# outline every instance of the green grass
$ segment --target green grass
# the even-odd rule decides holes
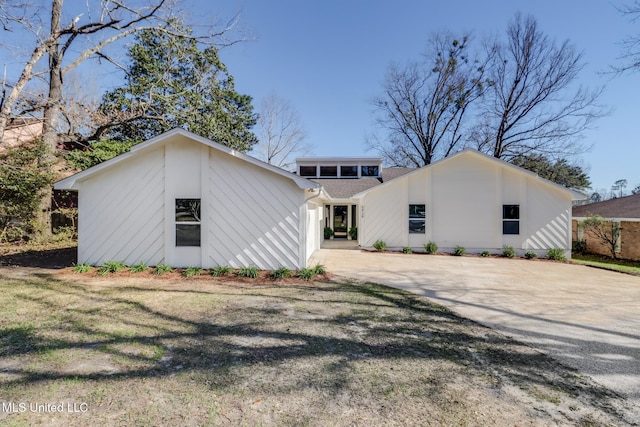
[[[305,280],[310,280],[314,278],[317,274],[315,269],[313,268],[303,268],[298,271],[296,277]]]
[[[221,277],[229,275],[233,270],[234,269],[228,266],[216,266],[218,267],[211,268],[210,271],[211,276],[216,277]]]
[[[235,273],[236,277],[253,278],[257,278],[259,275],[260,271],[255,267],[245,267],[238,269]]]
[[[105,275],[111,273],[117,273],[121,271],[126,268],[125,263],[121,261],[109,260],[110,261],[105,261],[103,265],[98,269],[98,275]]]
[[[182,272],[182,276],[185,277],[191,277],[203,274],[204,270],[202,268],[195,266],[190,266],[185,268]]]
[[[74,266],[72,270],[76,273],[86,273],[90,271],[91,271],[92,267],[91,265],[84,263]]]
[[[615,260],[611,258],[599,255],[582,254],[582,255],[575,254],[571,257],[574,263],[596,267],[640,276],[640,261],[626,260]]]
[[[148,267],[143,263],[145,262],[140,261],[139,263],[134,265],[130,266],[129,271],[132,273],[140,273],[146,271]]]
[[[269,277],[270,278],[275,280],[278,279],[290,278],[292,276],[292,272],[289,268],[285,267],[281,267],[277,269],[270,272]]]
[[[173,267],[163,264],[157,264],[153,270],[153,274],[157,275],[161,275],[165,273],[168,273],[173,271]]]

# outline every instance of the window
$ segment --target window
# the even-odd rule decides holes
[[[176,199],[175,210],[176,234],[176,246],[184,246],[199,247],[201,240],[201,199]]]
[[[311,177],[315,177],[317,172],[315,164],[314,166],[300,166],[300,176]]]
[[[424,234],[426,229],[425,222],[426,210],[424,204],[409,204],[409,234]]]
[[[358,169],[357,166],[342,166],[341,165],[340,170],[341,177],[357,177],[358,173]]]
[[[361,176],[366,177],[375,177],[379,176],[379,170],[378,166],[361,166]]]
[[[323,177],[337,177],[337,166],[320,166],[320,176]]]
[[[519,235],[519,205],[503,205],[503,235]]]

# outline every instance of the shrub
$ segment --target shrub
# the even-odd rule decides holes
[[[586,253],[587,249],[587,245],[586,240],[582,239],[578,239],[580,240],[573,241],[572,244],[572,252],[573,252],[577,254],[582,254]]]
[[[402,252],[406,254],[412,254],[412,248],[410,247],[406,247],[406,246],[402,248]]]
[[[490,251],[486,250],[483,250],[480,254],[480,256],[485,257],[490,257],[491,255]]]
[[[528,259],[532,259],[537,258],[537,254],[535,252],[531,251],[527,251],[524,255],[525,258]]]
[[[564,255],[564,250],[561,248],[552,248],[547,251],[546,257],[551,260],[561,261],[565,261],[567,259]]]
[[[512,258],[515,256],[515,252],[514,248],[510,246],[504,245],[502,249],[502,255],[503,257]]]
[[[160,275],[174,271],[172,267],[164,264],[157,264],[153,270],[153,274]]]
[[[99,268],[98,273],[100,275],[105,275],[109,273],[116,273],[122,271],[127,266],[121,261],[108,260],[110,261],[105,261],[103,265]]]
[[[316,275],[325,275],[326,273],[326,269],[324,265],[320,264],[316,264],[313,268],[314,271]]]
[[[348,232],[349,235],[352,240],[357,240],[357,227],[351,227]]]
[[[215,267],[210,270],[210,274],[215,277],[219,277],[226,276],[232,272],[233,270],[231,267],[227,266],[218,266],[216,267]]]
[[[143,263],[145,262],[140,261],[139,263],[134,265],[130,266],[129,271],[132,273],[138,273],[146,271],[148,267]]]
[[[424,246],[426,253],[430,254],[434,254],[437,253],[438,249],[437,243],[430,241],[428,243],[424,245]]]
[[[334,235],[334,231],[329,227],[325,227],[324,230],[324,239],[329,239]]]
[[[292,272],[289,268],[285,267],[281,267],[277,269],[272,271],[269,275],[270,278],[275,280],[276,279],[280,279],[287,278],[291,277],[292,273]]]
[[[242,267],[235,272],[236,277],[254,278],[258,278],[260,271],[255,267]]]
[[[310,280],[313,279],[316,275],[317,274],[314,268],[303,268],[298,271],[296,277],[299,278],[306,280]]]
[[[373,245],[374,249],[375,249],[380,252],[381,252],[385,251],[387,246],[385,242],[381,240],[377,240]]]
[[[192,277],[197,275],[201,275],[204,271],[202,268],[195,266],[189,266],[182,271],[182,275],[185,277]]]
[[[466,254],[466,250],[463,246],[457,245],[454,249],[454,250],[453,254],[456,256],[462,256]]]
[[[86,273],[90,271],[92,267],[91,265],[84,263],[83,264],[79,264],[73,267],[73,271],[76,273]]]

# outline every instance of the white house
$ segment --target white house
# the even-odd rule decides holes
[[[310,257],[323,243],[325,229],[331,229],[334,239],[349,239],[357,233],[355,244],[368,249],[377,240],[384,240],[389,248],[411,247],[419,249],[432,240],[445,252],[460,244],[469,252],[498,251],[504,245],[513,246],[519,254],[531,249],[542,255],[550,248],[562,248],[570,257],[572,200],[584,198],[581,194],[545,180],[530,172],[473,150],[465,150],[436,163],[419,169],[382,167],[382,159],[377,157],[318,157],[297,159],[297,173],[290,173],[181,129],[176,129],[135,146],[129,152],[56,183],[55,189],[77,190],[79,198],[78,262],[98,265],[108,260],[155,265],[161,263],[177,267],[229,265],[233,267],[250,266],[266,269],[281,267],[298,268],[306,266]]]
[[[111,259],[131,264],[141,261],[148,265],[166,264],[178,267],[193,266],[210,267],[218,265],[237,267],[252,265],[262,269],[272,269],[282,266],[297,268],[305,265],[311,253],[308,247],[320,245],[307,237],[307,200],[319,195],[320,185],[183,130],[175,129],[135,146],[129,152],[55,183],[55,189],[78,191],[78,262],[99,265]]]

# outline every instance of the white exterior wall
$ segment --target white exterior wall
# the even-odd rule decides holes
[[[234,267],[255,266],[261,269],[273,269],[283,266],[295,269],[303,267],[320,242],[305,243],[305,233],[311,225],[308,221],[318,221],[316,212],[307,212],[304,189],[299,188],[292,180],[178,134],[165,143],[147,148],[119,163],[79,182],[79,225],[78,262],[99,265],[109,260],[123,261],[129,265],[142,261],[149,266],[163,263],[176,267],[198,266],[208,268],[219,265],[228,265]],[[179,198],[201,198],[201,247],[175,247],[175,200]]]
[[[391,248],[412,247],[420,250],[427,241],[437,242],[440,251],[452,251],[457,244],[463,246],[471,253],[487,250],[499,252],[504,244],[511,246],[520,254],[531,249],[543,256],[549,248],[565,248],[566,256],[570,256],[571,238],[570,218],[571,198],[570,194],[534,177],[470,152],[449,159],[398,179],[370,191],[363,196],[362,246],[371,247],[376,240],[381,239]],[[520,235],[502,235],[502,207],[505,203],[520,205]],[[426,234],[408,234],[408,204],[426,204]]]
[[[148,265],[155,265],[164,261],[164,149],[160,147],[134,159],[128,159],[116,167],[103,172],[80,184],[79,193],[78,248],[78,263],[86,263],[100,265],[109,260],[125,261],[128,265],[141,261]]]
[[[406,180],[396,180],[367,193],[360,206],[360,215],[358,228],[360,245],[364,247],[372,247],[376,240],[383,240],[389,248],[406,246],[408,231],[408,197],[407,192],[408,186]]]
[[[223,153],[211,151],[208,175],[209,182],[207,195],[208,215],[205,220],[210,227],[208,233],[208,258],[206,267],[218,265],[229,265],[233,267],[255,266],[261,269],[273,269],[283,266],[291,268],[298,268],[306,265],[307,256],[303,239],[306,219],[305,192],[289,179],[265,171],[258,167]]]

